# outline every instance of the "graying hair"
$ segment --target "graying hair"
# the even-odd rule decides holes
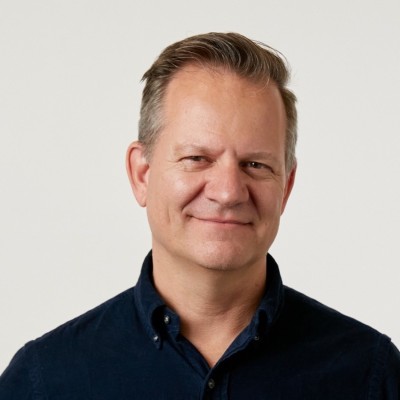
[[[296,96],[287,87],[290,76],[289,67],[284,57],[277,51],[262,43],[253,41],[244,36],[237,33],[212,33],[196,35],[175,43],[167,47],[145,73],[142,79],[146,83],[143,91],[139,125],[139,141],[144,145],[146,158],[150,159],[153,148],[162,127],[162,104],[167,86],[173,76],[187,64],[196,64],[207,67],[216,68],[225,68],[252,82],[266,84],[271,80],[277,85],[285,107],[287,123],[286,128],[285,161],[287,171],[291,170],[296,162],[295,150],[297,139],[297,121]]]

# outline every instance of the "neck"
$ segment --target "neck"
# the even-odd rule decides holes
[[[202,354],[210,366],[214,365],[237,336],[250,322],[265,290],[266,272],[265,257],[253,265],[249,265],[244,268],[232,270],[227,269],[221,270],[210,269],[201,266],[173,261],[169,262],[168,257],[153,249],[153,274],[155,286],[161,296],[169,307],[179,315],[181,322],[181,334],[187,338]]]

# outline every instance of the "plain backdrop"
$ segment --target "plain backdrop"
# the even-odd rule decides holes
[[[136,205],[126,176],[124,163],[126,146],[136,138],[142,74],[166,45],[194,34],[212,31],[237,31],[279,49],[288,59],[292,68],[292,88],[298,96],[299,132],[297,182],[283,219],[279,235],[270,252],[277,259],[285,283],[338,310],[377,328],[400,345],[399,305],[400,263],[399,247],[400,161],[400,4],[398,0],[338,0],[334,1],[288,0],[239,1],[235,0],[171,1],[97,0],[0,0],[0,372],[4,369],[17,349],[33,339],[108,299],[136,283],[142,260],[151,246],[145,211]]]

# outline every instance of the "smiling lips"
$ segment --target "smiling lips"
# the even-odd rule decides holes
[[[219,224],[228,226],[229,225],[240,225],[242,226],[251,224],[250,223],[250,222],[234,219],[214,218],[208,218],[192,217],[194,218],[201,221],[211,223]]]

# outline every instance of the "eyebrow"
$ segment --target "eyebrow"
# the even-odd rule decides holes
[[[179,154],[183,152],[189,151],[192,152],[192,151],[202,153],[209,153],[211,149],[208,148],[204,146],[193,144],[179,144],[175,146],[173,150],[175,154]]]

